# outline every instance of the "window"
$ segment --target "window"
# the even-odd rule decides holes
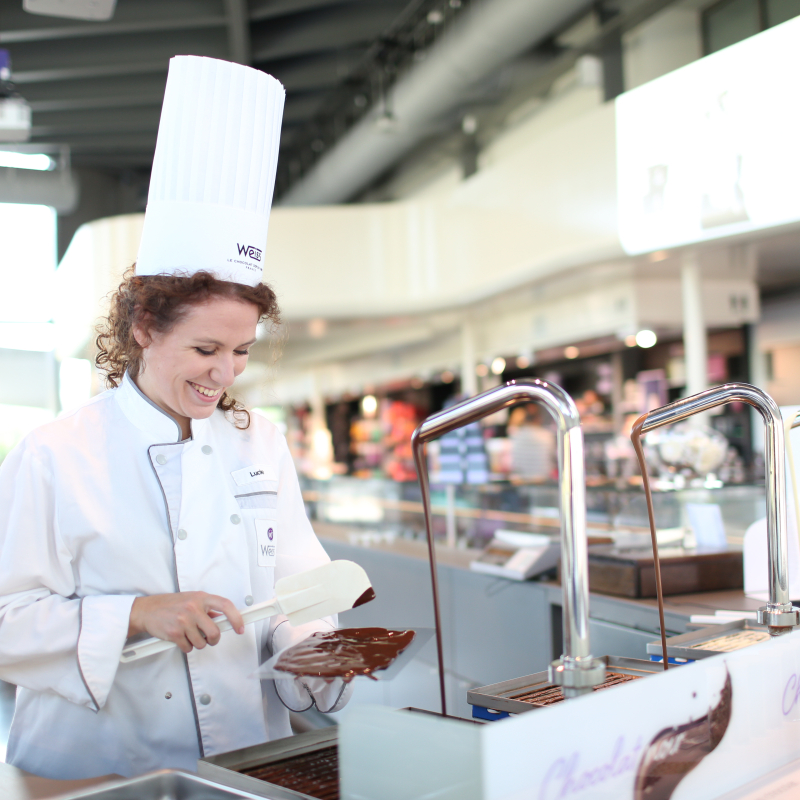
[[[721,0],[703,11],[703,37],[705,54],[710,54],[796,16],[800,15],[800,0]]]

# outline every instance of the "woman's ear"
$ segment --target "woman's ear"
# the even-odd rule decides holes
[[[135,322],[132,327],[133,337],[140,348],[145,349],[151,344],[151,338],[147,329],[143,326],[141,322]]]

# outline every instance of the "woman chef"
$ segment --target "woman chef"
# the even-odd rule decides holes
[[[237,610],[272,598],[276,579],[328,561],[307,520],[296,474],[283,436],[264,418],[249,415],[226,392],[245,367],[259,320],[278,321],[275,294],[262,282],[261,260],[275,174],[284,92],[276,80],[250,68],[206,58],[178,56],[171,61],[136,272],[128,275],[112,298],[110,313],[99,339],[99,361],[112,387],[74,412],[34,431],[7,457],[0,469],[0,678],[18,686],[7,761],[43,777],[74,778],[116,773],[128,776],[163,767],[196,769],[196,759],[291,735],[287,708],[337,710],[347,699],[344,685],[335,683],[313,693],[304,685],[280,689],[250,677],[267,654],[335,623],[333,619],[294,628],[282,617],[245,627]],[[138,634],[172,640],[179,647],[132,663],[119,664],[125,639]],[[226,613],[235,629],[221,636],[212,616]]]

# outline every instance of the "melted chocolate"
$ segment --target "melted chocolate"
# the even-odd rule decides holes
[[[732,705],[732,684],[728,673],[718,704],[700,719],[682,725],[664,729],[655,736],[646,750],[638,767],[634,793],[634,800],[669,800],[680,781],[720,744],[730,722]]]
[[[366,591],[362,593],[352,606],[352,608],[355,608],[365,604],[375,599],[376,595],[374,589],[370,586]]]
[[[312,752],[288,758],[281,761],[242,770],[242,774],[322,800],[339,800],[338,745],[332,745]]]
[[[323,678],[329,680],[341,678],[347,683],[360,674],[374,679],[373,672],[387,668],[411,644],[415,636],[414,631],[394,631],[381,628],[355,628],[315,633],[300,643],[286,650],[278,659],[275,669],[298,676]]]
[[[441,716],[447,716],[443,644],[435,547],[433,535],[433,525],[431,517],[431,504],[424,441],[419,438],[421,425],[412,434],[411,440],[413,456],[418,475],[425,519],[430,572],[434,620],[435,639],[436,643],[441,707]]]
[[[652,493],[641,441],[643,426],[647,419],[648,415],[644,414],[636,420],[631,433],[631,439],[639,464],[642,475],[649,521],[653,554],[662,649],[664,671],[668,670],[668,662],[664,613],[663,591],[661,578],[660,559],[658,549]]]
[[[515,695],[509,698],[542,707],[556,704],[566,700],[560,687],[549,684],[543,687],[519,695]],[[603,683],[594,687],[592,691],[598,691],[640,678],[641,676],[623,674],[623,673],[608,672]]]

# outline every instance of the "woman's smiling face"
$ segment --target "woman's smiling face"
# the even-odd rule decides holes
[[[255,342],[259,311],[253,303],[225,297],[215,297],[207,302],[191,306],[183,318],[166,334],[155,332],[149,335],[143,327],[134,327],[135,340],[143,347],[142,368],[136,382],[143,393],[178,422],[186,439],[191,433],[190,420],[211,417],[223,391],[230,387],[247,364],[249,348]]]

